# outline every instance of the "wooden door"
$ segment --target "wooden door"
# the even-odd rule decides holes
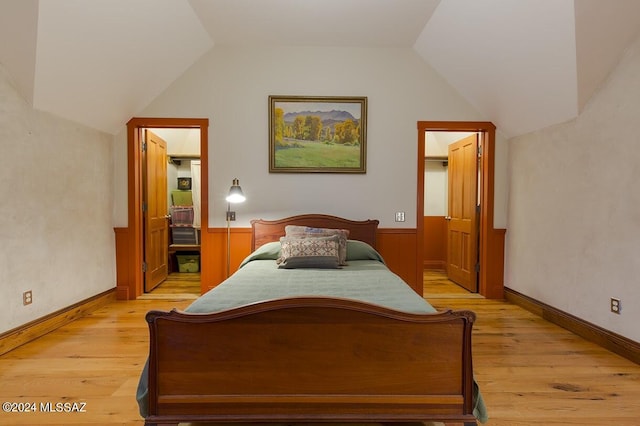
[[[478,135],[474,134],[449,145],[448,182],[448,214],[447,239],[448,243],[447,258],[447,271],[449,279],[457,283],[471,292],[477,292],[478,236],[478,211],[477,207],[478,179]]]
[[[143,177],[144,221],[144,253],[145,269],[144,286],[145,292],[149,292],[165,280],[168,274],[168,236],[167,173],[167,145],[165,141],[149,130],[145,130],[145,144],[146,148],[143,155],[144,160]]]

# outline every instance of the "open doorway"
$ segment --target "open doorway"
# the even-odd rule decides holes
[[[159,220],[163,222],[166,236],[155,240],[148,237],[153,228],[147,226],[149,220],[145,219],[144,237],[145,269],[145,294],[151,295],[155,298],[162,296],[198,297],[201,292],[200,266],[201,216],[201,184],[200,129],[196,128],[145,128],[146,144],[146,181],[155,180],[154,184],[161,186],[157,191],[157,195],[143,189],[144,202],[147,207],[144,212],[145,216],[150,216],[153,211],[152,207],[160,201],[164,204],[156,209],[162,216]],[[151,176],[153,168],[149,167],[151,150],[154,139],[163,144],[166,148],[161,159],[163,176]],[[164,274],[153,274],[154,269],[150,265],[155,259],[159,259],[154,267],[162,267]],[[155,243],[162,247],[154,247]]]
[[[128,276],[126,292],[126,298],[135,299],[145,294],[146,262],[146,228],[144,210],[148,208],[146,204],[145,181],[147,174],[145,167],[146,131],[150,129],[162,133],[164,129],[178,129],[197,130],[199,135],[196,144],[199,148],[200,164],[200,194],[196,196],[200,201],[200,212],[197,216],[200,220],[200,228],[206,231],[208,220],[208,149],[207,145],[208,133],[208,119],[160,118],[133,118],[127,123],[128,155],[128,212],[129,226],[127,235],[128,265]],[[167,183],[161,191],[165,192],[164,204],[166,208],[170,208],[171,199]],[[205,258],[207,248],[205,239],[199,241],[200,259]],[[199,269],[200,278],[207,273],[206,262],[200,262]],[[202,294],[202,279],[198,279],[200,290],[197,294]],[[167,235],[167,252],[170,240]],[[178,176],[176,171],[176,186]],[[170,263],[167,257],[167,264]]]
[[[493,189],[495,136],[495,126],[489,122],[439,122],[419,121],[418,126],[418,139],[417,208],[417,255],[416,276],[424,281],[425,235],[425,227],[423,218],[425,217],[425,178],[426,136],[428,132],[467,132],[478,134],[482,147],[482,152],[478,162],[478,170],[477,199],[479,203],[477,215],[477,265],[474,272],[477,276],[477,293],[487,298],[500,299],[504,297],[503,288],[503,234],[494,229],[493,223],[494,195]]]
[[[478,188],[479,179],[478,154],[481,141],[480,134],[476,132],[440,132],[428,131],[425,135],[424,182],[424,213],[423,286],[424,295],[431,298],[454,295],[467,297],[477,292],[478,236],[478,219],[480,203]]]

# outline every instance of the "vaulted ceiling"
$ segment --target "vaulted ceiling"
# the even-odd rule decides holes
[[[640,34],[640,0],[148,0],[0,0],[0,61],[13,79],[19,91],[33,107],[114,134],[207,51],[217,46],[328,46],[412,48],[485,116],[511,137],[575,118],[620,59],[626,49]]]

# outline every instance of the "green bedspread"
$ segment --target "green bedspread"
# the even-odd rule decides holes
[[[291,297],[306,296],[325,296],[360,300],[372,304],[381,305],[395,310],[416,313],[432,313],[436,310],[420,297],[405,283],[382,263],[372,260],[363,260],[349,261],[349,265],[339,269],[278,269],[274,260],[254,260],[246,265],[236,274],[192,303],[186,310],[187,312],[202,313],[215,312],[261,301]]]
[[[217,312],[262,301],[300,296],[318,296],[353,299],[409,313],[435,313],[435,309],[413,291],[403,280],[388,269],[379,254],[367,244],[349,240],[347,250],[347,265],[339,269],[279,269],[275,261],[279,254],[280,243],[269,243],[258,249],[243,261],[238,271],[222,283],[193,302],[185,311],[192,313],[206,313]],[[137,390],[137,398],[141,414],[144,418],[147,413],[148,394],[147,385],[147,366],[145,365]],[[486,421],[486,412],[478,391],[475,416],[482,422]]]

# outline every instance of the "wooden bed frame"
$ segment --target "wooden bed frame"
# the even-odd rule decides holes
[[[149,378],[149,415],[145,420],[146,425],[176,425],[181,422],[401,422],[435,421],[477,424],[473,413],[473,378],[471,348],[471,331],[475,316],[471,311],[445,311],[434,314],[411,314],[350,300],[314,297],[276,300],[253,304],[222,312],[207,314],[151,311],[147,315],[150,331]],[[277,241],[288,224],[350,229],[350,239],[360,239],[374,246],[378,221],[351,221],[327,215],[304,215],[275,221],[252,221],[254,249],[267,241]]]

